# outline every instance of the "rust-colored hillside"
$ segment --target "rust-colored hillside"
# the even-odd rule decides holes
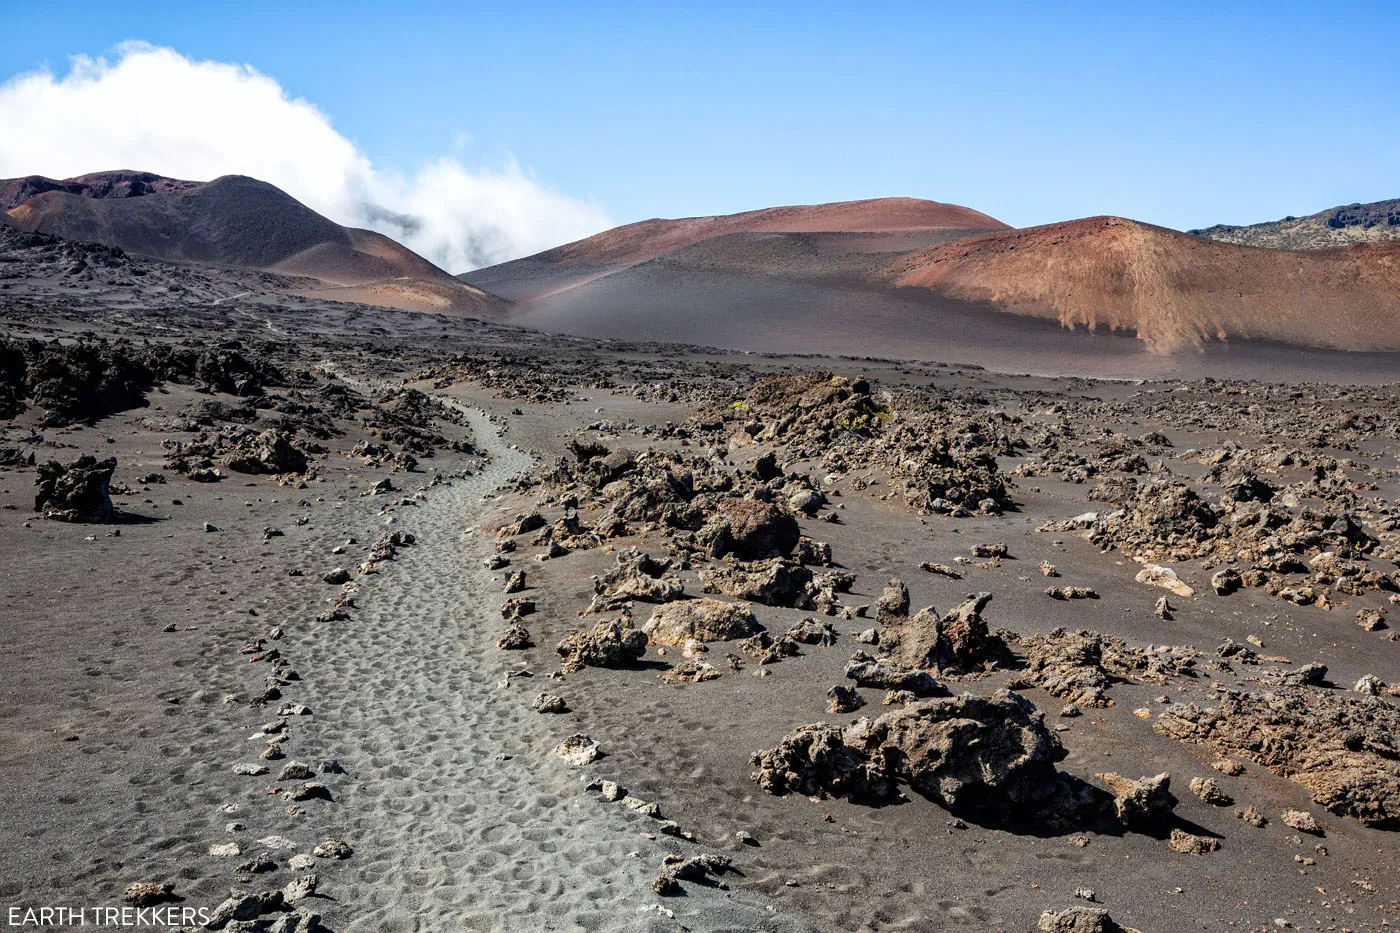
[[[1115,217],[1095,217],[1038,227],[997,232],[958,240],[903,256],[884,271],[897,286],[929,290],[942,297],[987,304],[998,310],[1054,320],[1066,326],[1132,331],[1154,350],[1166,352],[1219,339],[1273,340],[1304,346],[1359,350],[1400,350],[1400,242],[1298,252],[1236,246]]]

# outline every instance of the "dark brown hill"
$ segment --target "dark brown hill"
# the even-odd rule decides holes
[[[505,305],[479,289],[461,283],[441,269],[387,237],[372,231],[343,227],[309,208],[274,186],[245,176],[225,176],[208,183],[181,182],[143,173],[102,173],[56,182],[38,177],[0,182],[8,199],[34,192],[7,210],[8,217],[21,228],[78,242],[95,243],[173,262],[210,264],[315,278],[332,290],[376,286],[370,291],[327,293],[358,301],[372,295],[373,303],[418,310],[498,313]],[[424,284],[432,284],[433,301],[423,301]]]
[[[0,181],[0,211],[8,211],[34,196],[51,191],[59,191],[91,198],[104,199],[120,199],[197,188],[201,183],[167,178],[153,173],[120,170],[94,173],[69,179],[58,180],[36,175]]]

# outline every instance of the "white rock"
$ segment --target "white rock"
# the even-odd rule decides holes
[[[284,836],[278,835],[270,835],[257,840],[258,845],[264,848],[272,849],[293,850],[299,848],[298,844]]]
[[[1191,587],[1181,580],[1175,571],[1169,568],[1154,564],[1145,564],[1136,577],[1136,582],[1147,585],[1162,587],[1183,598],[1190,598],[1194,596],[1194,591]]]
[[[577,733],[563,740],[554,750],[554,754],[572,765],[586,765],[596,760],[601,755],[598,743],[590,737],[582,733]]]

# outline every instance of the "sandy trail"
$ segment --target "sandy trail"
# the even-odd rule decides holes
[[[498,610],[500,584],[483,567],[490,541],[463,533],[483,510],[483,497],[530,464],[530,457],[505,445],[484,414],[467,412],[475,439],[491,456],[480,473],[431,488],[417,508],[399,509],[396,529],[414,534],[419,542],[366,580],[356,596],[360,607],[351,621],[312,632],[297,652],[306,681],[301,695],[317,712],[299,731],[295,754],[339,758],[349,777],[337,783],[337,803],[321,811],[331,833],[350,841],[357,851],[335,883],[340,905],[319,904],[328,925],[337,931],[542,930],[677,929],[677,922],[656,909],[650,883],[665,851],[699,850],[686,842],[646,840],[637,834],[656,831],[653,820],[606,804],[583,789],[582,773],[549,754],[556,742],[576,729],[569,716],[540,716],[529,702],[548,682],[541,677],[516,679],[506,688],[507,658],[493,645],[503,627]],[[702,920],[701,929],[772,929],[776,919],[765,909],[742,906],[725,892],[706,891],[665,908]]]

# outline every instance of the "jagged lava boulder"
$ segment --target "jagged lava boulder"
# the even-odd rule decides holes
[[[827,724],[803,726],[786,736],[778,746],[753,755],[753,777],[768,793],[798,792],[810,795],[887,795],[898,781],[951,809],[990,801],[1033,810],[1057,798],[1064,788],[1054,765],[1066,756],[1063,746],[1044,724],[1043,716],[1027,699],[1003,689],[989,698],[970,695],[917,701],[873,720],[863,719],[842,732]]]
[[[716,511],[721,523],[716,529],[711,552],[717,556],[731,554],[742,560],[755,560],[789,555],[797,545],[800,537],[800,527],[791,513],[772,503],[746,498],[727,498],[719,501]]]
[[[931,607],[912,616],[898,614],[898,599],[892,607],[880,606],[879,616],[884,626],[880,635],[881,652],[897,667],[904,669],[922,669],[951,674],[967,674],[1010,663],[1013,659],[1005,641],[990,632],[981,612],[992,599],[990,592],[970,595],[952,611],[941,616]],[[886,594],[898,594],[898,589],[889,587]]]
[[[922,700],[884,715],[867,726],[849,729],[846,742],[864,753],[883,775],[904,780],[914,789],[953,809],[986,800],[999,800],[1014,804],[1032,804],[1058,788],[1056,765],[1067,754],[1057,737],[1045,725],[1043,715],[1029,700],[1011,691],[1001,690],[989,698],[970,695]]]
[[[66,465],[53,461],[39,465],[34,509],[46,518],[65,522],[98,523],[111,521],[116,513],[110,495],[110,482],[117,465],[115,457],[99,461],[94,457],[85,455]]]
[[[883,778],[873,770],[864,755],[848,747],[838,727],[821,723],[801,726],[787,735],[773,748],[755,753],[750,760],[755,769],[751,776],[765,792],[778,796],[795,793],[811,796],[860,796],[868,794],[883,795],[887,789]]]
[[[578,671],[585,667],[626,667],[636,663],[645,653],[648,641],[645,633],[617,620],[606,620],[598,623],[589,631],[576,631],[565,637],[558,645],[556,651],[564,659],[561,667],[566,673]]]

